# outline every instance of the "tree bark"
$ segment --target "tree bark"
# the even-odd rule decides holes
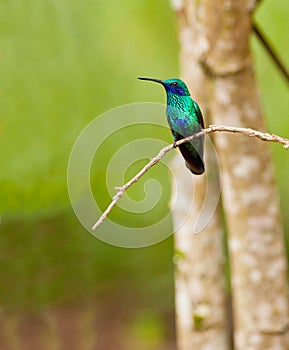
[[[199,234],[195,234],[192,230],[195,224],[195,219],[199,214],[202,208],[202,203],[205,195],[205,179],[202,175],[195,181],[193,188],[191,180],[184,176],[185,171],[190,178],[191,174],[185,169],[184,160],[179,156],[173,160],[172,165],[175,175],[182,184],[182,188],[177,187],[181,194],[182,201],[176,204],[173,214],[175,221],[185,217],[183,206],[184,201],[194,201],[194,207],[187,220],[175,233],[175,255],[174,260],[176,264],[175,275],[176,310],[177,336],[178,349],[182,350],[207,349],[229,349],[228,312],[226,305],[223,242],[223,230],[220,222],[219,211],[215,213],[207,227]]]
[[[174,221],[178,222],[185,217],[184,202],[192,202],[194,206],[187,221],[175,232],[176,262],[175,276],[176,294],[177,339],[178,349],[183,350],[203,349],[210,350],[220,349],[225,350],[230,349],[230,338],[229,333],[230,316],[227,304],[227,294],[225,288],[225,277],[223,236],[224,232],[220,217],[220,208],[218,207],[209,225],[198,235],[194,235],[193,228],[202,209],[206,195],[208,177],[204,175],[193,177],[194,183],[192,187],[192,176],[185,167],[183,159],[179,156],[173,160],[172,165],[178,184],[178,191],[182,201],[177,202],[173,214]],[[193,2],[174,2],[173,6],[177,14],[179,22],[181,73],[183,79],[188,83],[192,96],[199,104],[205,117],[205,124],[209,125],[209,107],[207,103],[209,95],[209,80],[200,66],[198,54],[202,49],[196,34],[197,28]],[[213,176],[210,181],[209,190],[209,196],[218,195],[219,188],[218,179]],[[216,168],[215,160],[210,155],[206,149],[206,160],[207,174],[210,168]],[[177,191],[176,187],[172,190]]]
[[[245,136],[219,133],[215,139],[222,170],[221,174],[223,202],[229,234],[229,246],[231,262],[231,273],[233,300],[235,350],[289,349],[288,323],[288,300],[287,269],[283,235],[280,217],[279,202],[277,194],[269,145],[254,139],[249,139]],[[214,124],[222,124],[263,130],[264,126],[259,97],[254,75],[252,58],[250,52],[249,39],[252,23],[251,15],[255,5],[255,1],[227,0],[219,0],[215,2],[206,0],[173,1],[178,13],[185,18],[180,30],[182,52],[198,52],[198,66],[211,82],[207,88],[207,101]],[[198,78],[199,72],[190,62],[182,59],[183,71],[187,72],[191,82]],[[194,28],[194,38],[190,28]],[[204,89],[200,84],[199,89]]]

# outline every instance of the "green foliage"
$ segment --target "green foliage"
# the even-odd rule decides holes
[[[13,1],[2,1],[0,6],[1,22],[1,34],[0,38],[1,56],[0,86],[1,94],[1,130],[0,147],[2,151],[2,168],[0,180],[1,201],[0,212],[16,214],[59,210],[69,204],[66,188],[66,171],[69,154],[74,141],[84,126],[101,112],[116,106],[152,98],[139,91],[144,90],[136,79],[139,74],[176,75],[176,36],[173,23],[167,27],[167,21],[172,22],[172,15],[166,1],[114,3],[114,6],[108,6],[105,1],[65,1],[58,2],[30,0],[24,4]],[[158,13],[164,14],[159,18]]]
[[[97,240],[86,232],[78,222],[76,218],[71,217],[71,211],[67,211],[54,218],[38,221],[27,219],[25,223],[15,222],[5,225],[5,235],[0,235],[1,256],[0,273],[0,284],[6,288],[0,288],[0,300],[2,305],[9,309],[37,310],[81,299],[86,300],[100,294],[108,295],[113,291],[119,295],[130,295],[129,299],[137,299],[146,307],[150,306],[162,313],[167,312],[167,306],[173,304],[173,280],[171,254],[172,256],[172,239],[167,240],[155,246],[139,250],[122,249],[105,244]]]
[[[30,0],[24,2],[3,0],[0,5],[0,46],[1,50],[0,90],[1,96],[0,139],[1,158],[0,191],[1,195],[0,210],[2,217],[0,244],[1,249],[0,284],[5,287],[0,290],[0,304],[7,309],[37,310],[78,300],[92,298],[99,294],[117,292],[147,303],[159,313],[167,312],[168,304],[173,308],[173,289],[171,256],[172,239],[150,248],[135,251],[111,247],[97,240],[85,231],[75,217],[69,202],[66,184],[66,172],[70,151],[77,136],[88,123],[103,112],[117,106],[133,102],[146,101],[161,102],[163,97],[162,91],[146,88],[135,79],[141,74],[164,77],[177,76],[177,43],[173,15],[166,1],[131,1],[108,3],[104,0],[64,1]],[[163,198],[153,217],[146,215],[145,221],[156,220],[161,211],[167,211],[169,190]],[[136,200],[142,199],[144,195],[142,183],[129,193]],[[153,171],[163,179],[164,186],[169,187],[168,176],[161,167]],[[115,144],[109,144],[100,161],[106,162],[107,156],[115,150]],[[151,130],[151,135],[161,134],[162,139],[170,139],[170,132]],[[125,179],[129,178],[143,163],[138,163],[128,169]],[[104,183],[103,173],[93,175],[93,181]],[[140,218],[130,217],[129,225],[138,226]],[[104,205],[110,200],[105,191],[99,204]],[[121,212],[115,212],[113,218],[121,222]]]

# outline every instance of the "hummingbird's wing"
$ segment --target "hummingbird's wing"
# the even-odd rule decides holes
[[[198,106],[198,108],[194,108],[188,113],[183,113],[182,117],[176,118],[173,124],[170,125],[173,136],[175,141],[182,139],[200,131],[204,126],[202,115],[200,110]],[[202,174],[205,170],[203,160],[203,135],[189,142],[186,142],[179,146],[180,151],[186,161],[186,164],[190,171],[195,174]]]
[[[193,109],[195,110],[199,125],[200,125],[203,130],[204,127],[204,121],[202,113],[198,104],[194,101],[193,102]]]
[[[192,145],[197,151],[197,156],[195,156],[193,162],[186,162],[187,167],[194,173],[197,174],[201,174],[205,171],[204,160],[203,162],[204,142],[204,136],[199,136],[196,140],[192,140],[192,143],[188,145],[190,146],[188,147],[189,149]],[[194,100],[193,102],[194,108],[195,114],[196,114],[199,126],[199,130],[197,131],[201,131],[204,127],[204,121],[201,110],[200,109],[198,105]]]

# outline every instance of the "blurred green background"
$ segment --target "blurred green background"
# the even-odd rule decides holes
[[[105,319],[120,318],[113,327],[138,342],[159,348],[166,341],[173,343],[174,335],[173,241],[172,237],[152,247],[134,250],[113,247],[99,241],[86,232],[77,220],[70,205],[66,185],[66,174],[68,159],[73,143],[80,132],[92,119],[111,108],[130,103],[144,101],[164,102],[164,94],[160,87],[141,83],[135,77],[146,76],[165,78],[178,76],[178,47],[175,18],[167,0],[148,0],[112,2],[101,0],[24,1],[2,0],[0,4],[0,63],[0,141],[1,155],[0,194],[1,231],[0,240],[0,305],[3,313],[35,314],[54,309],[94,302],[105,324]],[[289,137],[289,103],[288,86],[254,37],[252,43],[268,131]],[[285,0],[266,0],[259,7],[255,17],[284,61],[289,57],[289,2]],[[289,235],[288,200],[289,196],[288,176],[289,170],[288,154],[278,145],[272,145],[285,231]],[[121,316],[106,315],[107,305],[124,304],[117,313],[126,317],[124,323]],[[167,172],[158,171],[157,175],[165,186],[169,185]],[[158,211],[168,210],[169,189]],[[134,190],[136,199],[143,197],[143,189],[141,185]],[[104,194],[103,203],[108,204],[109,198]],[[163,139],[170,140],[169,133],[164,133]]]

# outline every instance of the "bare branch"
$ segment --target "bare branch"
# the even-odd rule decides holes
[[[253,26],[253,30],[257,37],[260,41],[271,58],[275,64],[279,71],[283,76],[287,82],[288,84],[289,82],[289,73],[283,62],[280,59],[273,48],[272,47],[265,35],[256,23],[254,23]]]
[[[220,132],[218,131],[237,133],[243,134],[251,137],[255,137],[263,141],[273,142],[282,144],[285,149],[289,149],[289,140],[287,139],[274,134],[265,133],[249,128],[231,127],[227,126],[215,125],[210,125],[209,128],[203,130],[204,134],[210,133],[213,132]]]
[[[211,133],[216,132],[227,132],[243,134],[251,137],[255,137],[263,141],[273,142],[282,144],[285,149],[289,149],[289,139],[284,138],[277,135],[267,133],[263,133],[259,131],[249,128],[233,127],[229,126],[215,125],[210,125],[209,127],[188,137],[178,141],[174,144],[169,145],[160,150],[158,154],[147,163],[134,177],[121,187],[115,187],[117,192],[112,201],[95,224],[93,225],[92,230],[94,230],[101,225],[113,208],[121,198],[127,189],[140,179],[148,170],[156,164],[171,150],[186,142],[190,141],[195,138]]]

